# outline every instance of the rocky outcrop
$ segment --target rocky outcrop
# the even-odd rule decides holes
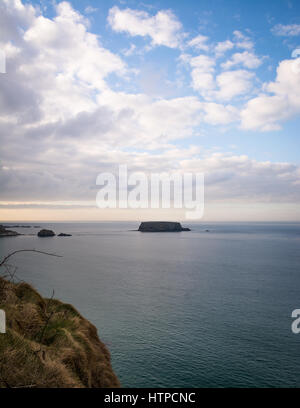
[[[0,308],[6,312],[6,334],[0,334],[0,388],[96,388],[119,387],[120,383],[112,369],[109,350],[99,339],[96,327],[83,317],[73,306],[54,299],[44,299],[36,290],[26,283],[12,283],[0,277]]]
[[[61,233],[57,235],[59,236],[57,237],[68,237],[73,236],[71,234]]]
[[[9,230],[8,230],[2,225],[0,225],[0,237],[11,237],[21,235],[15,231]]]
[[[139,227],[138,231],[143,232],[173,232],[190,231],[190,229],[188,228],[183,228],[179,222],[168,222],[164,221],[160,222],[157,221],[153,222],[142,222]]]
[[[37,237],[51,237],[55,236],[55,233],[51,230],[43,229],[39,231],[37,235],[39,236]]]

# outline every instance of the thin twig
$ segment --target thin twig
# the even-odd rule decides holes
[[[57,257],[62,257],[62,256],[55,254],[46,252],[33,249],[24,249],[20,250],[17,250],[11,253],[5,257],[3,259],[0,263],[0,267],[4,265],[9,258],[17,253],[24,252],[31,252],[40,253],[46,255]]]

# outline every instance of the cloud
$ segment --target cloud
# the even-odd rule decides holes
[[[221,65],[222,69],[227,69],[232,68],[232,67],[237,65],[241,65],[249,69],[253,69],[257,68],[262,64],[262,60],[257,57],[254,53],[247,51],[242,52],[244,53],[237,53],[233,54],[229,60],[222,64]]]
[[[127,8],[122,10],[115,6],[109,10],[108,21],[113,30],[119,32],[127,32],[129,35],[134,36],[150,37],[152,46],[166,46],[172,48],[176,48],[180,46],[182,39],[182,25],[175,15],[169,10],[165,10],[159,11],[156,15],[152,16],[146,12]]]
[[[119,120],[115,131],[109,135],[110,140],[117,138],[119,147],[131,145],[137,147],[141,145],[145,148],[157,148],[172,140],[180,139],[191,136],[194,132],[194,128],[201,123],[201,118],[200,113],[202,105],[197,98],[192,96],[179,98],[154,100],[150,97],[143,94],[132,95],[121,92],[117,93],[109,91],[99,98],[104,100],[108,106],[113,107],[114,112],[124,113]]]
[[[62,120],[84,110],[88,111],[96,108],[94,95],[106,88],[106,77],[113,73],[122,77],[126,76],[128,72],[126,65],[120,57],[101,46],[97,36],[88,31],[89,22],[66,2],[59,3],[56,7],[56,16],[52,19],[44,18],[33,6],[16,1],[12,2],[6,1],[2,3],[1,18],[9,22],[8,32],[4,30],[0,32],[0,42],[4,44],[3,48],[7,56],[7,73],[4,81],[0,81],[0,101],[1,115],[8,121],[28,124],[33,123]],[[13,43],[6,38],[8,34],[12,34]]]
[[[249,101],[241,113],[242,123],[242,128],[247,129],[257,129],[265,131],[280,129],[280,123],[300,113],[300,77],[299,72],[295,68],[296,60],[284,60],[278,65],[276,81],[265,84],[263,88],[265,92],[254,98]]]
[[[292,24],[288,25],[278,24],[271,29],[271,31],[274,35],[281,36],[299,36],[300,34],[300,24]]]
[[[262,64],[262,60],[252,51],[253,45],[252,41],[240,31],[234,31],[234,42],[228,40],[218,43],[214,48],[215,56],[201,55],[194,57],[188,54],[182,54],[180,58],[183,62],[191,67],[191,87],[200,94],[205,100],[212,101],[224,100],[228,101],[240,95],[244,95],[249,97],[249,93],[253,88],[252,83],[255,75],[244,69],[239,69],[235,71],[230,69],[240,65],[245,68],[252,69],[256,69]],[[228,51],[235,47],[240,48],[247,48],[246,51],[233,53],[228,60],[218,65],[218,58],[222,56]],[[218,70],[222,72],[217,76]]]
[[[98,9],[91,6],[87,6],[84,11],[85,11],[86,14],[90,14],[94,13],[98,11]]]
[[[233,48],[234,47],[234,43],[232,41],[228,40],[222,42],[218,42],[216,46],[215,47],[215,52],[217,56],[221,56],[222,55]]]
[[[236,121],[238,121],[239,117],[239,113],[238,109],[233,106],[229,105],[224,106],[224,105],[211,102],[212,103],[203,103],[203,108],[205,113],[204,118],[204,122],[214,125],[227,125]]]
[[[0,7],[0,42],[7,56],[7,73],[0,83],[0,137],[1,149],[0,170],[1,200],[26,203],[64,201],[94,201],[96,194],[95,176],[102,171],[116,172],[119,164],[129,164],[130,170],[155,171],[185,171],[192,169],[205,172],[207,179],[207,195],[212,200],[243,198],[246,203],[254,197],[267,202],[284,199],[299,203],[299,167],[284,163],[261,163],[244,156],[213,154],[198,146],[178,147],[180,139],[196,139],[201,146],[202,124],[225,126],[239,122],[240,110],[229,101],[236,97],[245,96],[251,91],[254,74],[246,70],[218,71],[216,56],[198,55],[193,57],[186,55],[182,56],[191,71],[192,85],[202,98],[193,94],[178,97],[158,98],[142,93],[113,90],[109,85],[111,75],[124,82],[134,73],[121,57],[103,46],[98,36],[90,32],[90,21],[66,2],[58,3],[53,18],[47,18],[40,13],[39,9],[17,0],[2,0]],[[292,72],[294,59],[280,63],[275,81],[264,86],[261,94],[245,105],[242,114],[242,124],[245,129],[272,129],[282,121],[300,112],[299,76]],[[133,35],[150,36],[153,45],[165,45],[172,48],[182,45],[182,26],[170,11],[162,11],[152,16],[147,13],[113,8],[110,15],[119,30]],[[236,34],[235,43],[251,41],[241,34]],[[138,26],[130,25],[130,31],[121,29],[123,22],[129,28],[127,17]],[[197,45],[206,44],[198,39],[192,46],[197,51]]]
[[[238,96],[247,94],[252,88],[252,83],[255,76],[254,74],[246,70],[235,70],[222,72],[215,77],[216,65],[216,60],[210,56],[202,55],[192,58],[185,55],[183,58],[192,68],[191,72],[192,84],[193,89],[197,91],[206,100],[224,100],[228,101]]]
[[[289,163],[263,162],[252,159],[245,155],[236,155],[221,153],[204,153],[197,147],[191,147],[187,149],[179,149],[175,147],[158,152],[123,152],[113,151],[103,154],[103,158],[98,155],[90,155],[80,162],[80,166],[68,165],[64,166],[63,172],[57,166],[50,171],[40,167],[32,168],[8,169],[0,172],[0,182],[2,187],[1,196],[2,203],[15,201],[24,204],[43,206],[45,202],[52,201],[52,205],[57,205],[59,201],[63,201],[65,205],[77,207],[87,202],[94,202],[97,190],[95,183],[95,176],[99,170],[97,163],[100,157],[103,161],[100,171],[107,171],[117,175],[119,163],[129,163],[128,172],[136,171],[153,172],[199,172],[205,174],[205,192],[206,202],[220,202],[224,200],[230,200],[231,206],[236,199],[250,207],[255,202],[276,203],[298,203],[300,198],[300,167]]]
[[[101,46],[97,37],[88,31],[89,22],[80,14],[73,9],[70,4],[66,2],[61,2],[56,7],[57,15],[53,20],[40,16],[36,18],[31,26],[24,35],[25,44],[35,52],[35,56],[31,63],[43,68],[49,73],[64,72],[60,79],[65,80],[71,79],[75,76],[87,85],[91,85],[97,89],[105,88],[104,79],[110,73],[115,72],[122,75],[126,72],[126,67],[123,61],[116,55]],[[27,63],[27,69],[34,68]]]
[[[6,42],[11,41],[18,42],[22,41],[22,31],[18,30],[19,25],[24,28],[29,27],[34,20],[36,15],[36,11],[32,5],[28,5],[24,6],[20,0],[2,0],[0,4],[0,11],[1,41]]]
[[[248,71],[244,70],[235,70],[233,71],[226,71],[217,76],[216,81],[219,87],[217,94],[218,99],[226,100],[230,100],[235,97],[248,93],[252,87],[252,81],[254,77],[254,74]]]
[[[129,48],[125,49],[122,51],[123,55],[125,55],[127,57],[132,55],[136,52],[136,48],[137,48],[135,44],[131,44]]]
[[[187,45],[190,47],[192,47],[198,50],[208,51],[209,49],[209,47],[207,43],[208,39],[208,37],[203,35],[199,35],[188,41]]]
[[[205,172],[206,200],[212,200],[216,199],[247,200],[249,204],[256,201],[265,202],[296,202],[300,197],[299,181],[300,181],[300,167],[289,163],[260,162],[250,158],[246,155],[233,155],[221,153],[214,153],[203,157],[186,160],[182,162],[182,168],[186,171]]]
[[[202,71],[208,72],[212,72],[214,69],[215,64],[215,60],[211,57],[204,55],[200,55],[196,57],[194,57],[190,60],[190,64],[192,68],[198,69]]]
[[[192,81],[192,87],[197,91],[204,97],[208,96],[209,92],[215,88],[214,76],[215,66],[215,60],[211,57],[205,55],[201,55],[193,58],[188,58],[189,63],[192,69],[191,73]]]
[[[252,40],[247,36],[240,31],[239,30],[235,30],[233,33],[234,36],[234,40],[236,47],[245,49],[250,50],[254,48],[254,44]]]

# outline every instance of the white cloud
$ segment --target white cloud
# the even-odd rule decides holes
[[[259,58],[253,53],[248,51],[244,51],[243,53],[237,53],[233,54],[229,60],[222,64],[221,63],[221,67],[224,69],[228,69],[233,67],[234,66],[238,65],[242,65],[247,68],[252,69],[258,68],[262,63],[262,60]]]
[[[239,113],[238,109],[233,106],[229,105],[225,106],[224,105],[211,102],[212,103],[204,103],[203,105],[204,113],[205,111],[204,120],[205,122],[214,125],[226,125],[238,121],[239,117]]]
[[[205,55],[201,55],[196,57],[188,59],[191,67],[192,67],[191,75],[192,79],[192,86],[195,90],[199,91],[201,95],[205,97],[208,96],[207,91],[214,89],[215,85],[214,81],[215,61],[214,59]]]
[[[125,49],[122,51],[123,55],[127,56],[127,57],[132,55],[136,52],[136,48],[137,48],[135,44],[131,44],[129,48],[127,49]]]
[[[115,6],[109,10],[108,21],[113,30],[119,32],[127,32],[129,35],[134,36],[150,37],[152,41],[153,46],[163,45],[172,48],[176,48],[181,45],[182,35],[182,25],[175,15],[169,10],[165,10],[159,11],[156,15],[152,16],[148,13],[143,11],[135,10],[129,8],[122,10]]]
[[[215,77],[216,65],[216,60],[213,58],[205,55],[201,55],[193,58],[187,55],[182,56],[182,58],[185,62],[188,62],[192,69],[191,71],[192,85],[193,89],[200,93],[203,98],[209,101],[220,100],[228,101],[238,96],[247,94],[253,88],[252,83],[255,76],[253,73],[243,69],[237,70],[225,71]],[[247,55],[242,55],[241,61],[245,64],[252,67],[259,62],[251,59],[251,55],[245,54]],[[226,68],[229,68],[230,64],[226,63]]]
[[[89,21],[66,2],[57,5],[55,18],[46,18],[31,6],[18,0],[2,0],[0,7],[0,42],[8,58],[8,70],[4,81],[0,81],[0,127],[1,151],[0,180],[2,200],[93,200],[95,196],[95,177],[101,170],[114,171],[119,164],[128,163],[132,170],[164,171],[192,169],[205,172],[207,180],[207,193],[209,198],[217,200],[224,198],[244,198],[246,203],[252,198],[268,201],[283,199],[299,202],[299,167],[284,163],[261,163],[244,156],[204,153],[199,145],[182,148],[174,146],[173,141],[181,138],[198,137],[201,142],[201,124],[228,125],[239,120],[239,109],[226,101],[250,91],[254,74],[244,70],[223,72],[216,77],[216,58],[201,55],[193,58],[187,55],[183,57],[191,69],[194,89],[207,99],[203,103],[195,96],[171,98],[152,98],[147,95],[113,91],[108,84],[109,74],[116,74],[121,80],[131,73],[124,61],[101,44],[99,38],[89,31]],[[249,102],[242,113],[243,128],[269,130],[279,122],[300,112],[300,94],[299,75],[292,71],[294,60],[282,62],[278,68],[276,81],[265,86],[263,94]],[[152,37],[152,44],[162,44],[173,48],[181,43],[181,25],[170,12],[161,12],[152,17],[145,13],[132,15],[130,10],[130,18],[146,27],[144,32],[141,26],[129,29]],[[123,11],[114,23],[121,26]],[[244,36],[236,35],[236,41],[247,41]],[[215,102],[224,99],[225,105]]]
[[[299,179],[300,179],[300,167],[289,163],[273,163],[268,161],[262,162],[250,158],[246,155],[235,155],[216,152],[199,157],[191,157],[181,162],[183,171],[192,171],[203,172],[205,175],[206,201],[230,199],[230,205],[234,205],[232,200],[245,200],[247,206],[252,206],[253,202],[295,202],[300,199]]]
[[[96,12],[99,10],[96,8],[91,6],[87,6],[84,11],[85,11],[86,14],[91,14]]]
[[[4,113],[7,108],[7,100],[11,100],[13,95],[22,95],[21,88],[28,91],[27,99],[34,96],[38,99],[37,109],[44,112],[44,120],[53,120],[70,116],[84,110],[89,110],[95,107],[92,95],[93,91],[100,91],[106,88],[105,78],[110,74],[115,73],[122,76],[127,75],[127,67],[120,57],[103,48],[99,42],[97,36],[88,31],[88,21],[71,7],[69,3],[63,2],[56,6],[57,15],[52,19],[46,18],[36,12],[33,18],[31,6],[21,6],[27,10],[27,14],[23,11],[25,17],[17,19],[12,10],[12,17],[15,27],[19,27],[24,30],[22,36],[14,42],[14,47],[19,50],[9,60],[9,68],[7,78],[15,74],[14,81],[9,85],[2,82],[3,91],[2,95],[3,99]],[[4,48],[10,52],[12,45],[7,41]],[[31,12],[30,24],[28,26],[26,16]],[[11,3],[4,10],[6,14],[10,12]],[[0,40],[6,40],[1,31]],[[34,110],[30,106],[27,101],[27,109]]]
[[[214,76],[211,73],[205,72],[200,69],[194,68],[191,73],[192,81],[192,85],[195,90],[200,92],[200,93],[203,97],[208,98],[210,94],[206,92],[209,91],[215,88]]]
[[[278,36],[299,36],[300,34],[300,24],[292,24],[288,25],[278,24],[271,29],[272,33]]]
[[[230,100],[235,97],[248,93],[252,87],[252,81],[254,77],[254,74],[248,71],[244,70],[236,70],[232,71],[226,71],[217,76],[216,81],[219,87],[219,89],[216,94],[218,99],[226,100]]]
[[[206,72],[210,72],[214,71],[215,61],[214,59],[208,56],[204,55],[199,55],[199,56],[191,58],[190,63],[190,64],[192,68],[196,68],[198,69]]]
[[[198,35],[189,41],[187,44],[190,47],[192,47],[198,50],[208,51],[209,49],[209,47],[207,43],[208,39],[208,37],[203,35]]]
[[[252,40],[247,36],[240,31],[238,30],[236,30],[233,32],[234,36],[234,40],[236,47],[245,49],[250,50],[254,48],[254,44]]]
[[[221,56],[222,55],[233,48],[234,47],[234,43],[232,41],[228,40],[222,42],[218,42],[216,46],[215,47],[215,52],[217,56]]]
[[[277,69],[277,76],[275,81],[264,85],[265,92],[253,99],[251,99],[241,113],[242,123],[242,127],[246,129],[257,129],[266,131],[280,129],[280,122],[284,121],[300,113],[300,77],[299,73],[295,68],[296,60],[284,60],[279,65]]]
[[[99,103],[104,100],[106,105],[113,108],[118,114],[118,123],[115,124],[115,129],[108,133],[108,140],[117,140],[120,147],[127,146],[138,146],[142,144],[144,148],[157,148],[173,140],[180,139],[191,136],[194,132],[194,127],[201,123],[201,114],[202,105],[196,97],[185,97],[166,100],[163,99],[155,100],[143,94],[134,95],[122,92],[118,93],[108,91],[99,97]]]

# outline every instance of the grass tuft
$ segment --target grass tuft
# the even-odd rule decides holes
[[[0,308],[6,311],[7,327],[7,334],[0,334],[0,388],[28,387],[35,388],[57,388],[116,387],[121,386],[111,367],[109,352],[104,344],[99,339],[96,328],[79,313],[73,306],[54,299],[44,299],[33,287],[26,283],[15,284],[0,277]]]

